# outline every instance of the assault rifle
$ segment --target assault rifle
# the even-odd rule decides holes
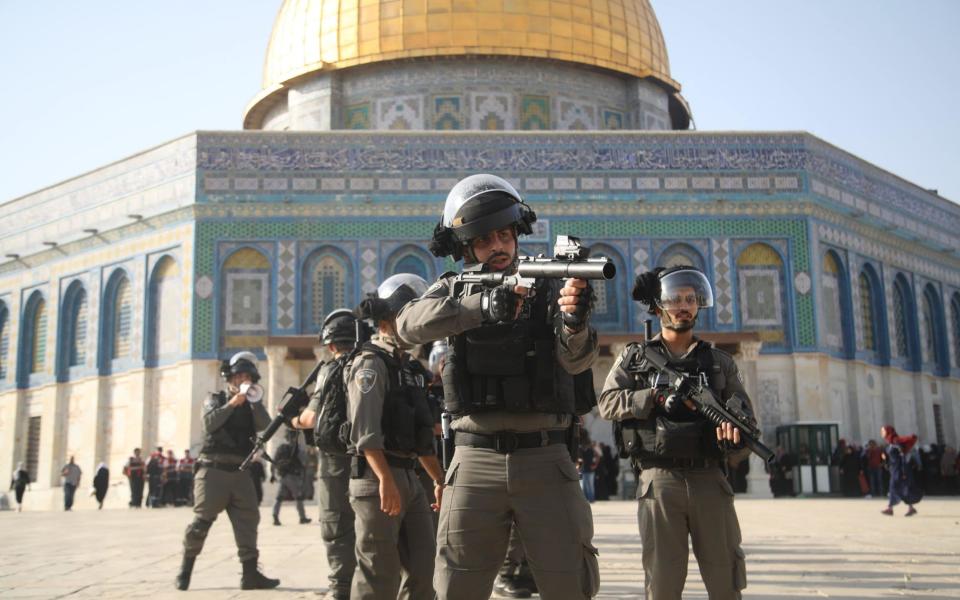
[[[516,273],[490,272],[488,265],[482,264],[467,269],[458,276],[454,284],[453,295],[458,295],[462,286],[476,284],[491,287],[505,285],[509,287],[521,286],[531,290],[537,279],[560,279],[573,278],[589,280],[610,280],[616,276],[616,265],[607,257],[590,258],[590,248],[582,245],[579,239],[573,236],[558,235],[554,249],[555,258],[548,258],[542,255],[534,257],[521,256],[518,260],[518,267]]]
[[[732,405],[728,407],[720,402],[709,387],[704,377],[696,377],[679,372],[671,368],[666,357],[658,350],[648,345],[644,345],[643,358],[655,367],[659,373],[667,378],[679,399],[689,399],[694,405],[696,412],[718,427],[724,422],[729,422],[740,431],[741,439],[748,448],[768,463],[774,459],[774,453],[760,441],[761,433],[754,419],[738,407]]]
[[[287,389],[278,406],[278,413],[263,432],[258,436],[254,438],[254,447],[241,464],[239,470],[244,471],[254,459],[258,453],[262,452],[267,461],[274,462],[264,449],[266,444],[286,421],[309,403],[309,394],[305,390],[316,381],[319,372],[324,363],[320,361],[298,388],[291,387]]]

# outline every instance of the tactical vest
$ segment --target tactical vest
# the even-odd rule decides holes
[[[596,403],[591,369],[575,376],[569,374],[558,364],[555,352],[557,342],[554,327],[554,314],[550,306],[556,297],[548,281],[536,285],[528,315],[509,323],[482,326],[453,336],[450,355],[445,363],[442,375],[445,410],[455,415],[463,415],[494,411],[503,411],[519,413],[586,414]]]
[[[314,443],[322,451],[333,454],[346,455],[349,436],[349,425],[347,411],[346,385],[344,381],[344,371],[349,368],[347,362],[355,355],[348,353],[327,363],[323,366],[318,379],[318,388],[321,394],[321,402],[314,431]]]
[[[647,419],[630,419],[614,422],[614,437],[620,456],[638,459],[653,457],[683,459],[721,458],[722,453],[716,441],[715,427],[704,418],[694,413],[683,414],[678,416],[668,416],[658,404]],[[672,359],[668,362],[673,369],[688,374],[706,373],[708,384],[719,399],[722,390],[719,386],[719,365],[715,364],[710,344],[701,341],[696,349],[685,359]],[[644,347],[643,342],[634,345],[621,364],[634,375],[635,389],[652,388],[656,386],[657,370],[642,358]]]
[[[233,454],[244,458],[255,448],[253,439],[256,434],[252,410],[249,404],[245,402],[234,409],[232,413],[223,426],[215,431],[207,432],[200,454]],[[228,400],[226,392],[222,391],[212,395],[221,408]]]
[[[426,397],[426,383],[423,377],[413,365],[408,357],[399,360],[391,353],[369,341],[363,347],[363,352],[372,352],[382,360],[387,370],[386,386],[381,423],[385,450],[422,455],[434,454],[434,421]]]

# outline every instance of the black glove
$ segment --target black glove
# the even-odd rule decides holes
[[[664,410],[669,416],[676,417],[685,414],[689,414],[690,411],[683,401],[683,398],[679,397],[675,392],[671,392],[666,397],[663,406]]]
[[[642,273],[636,277],[634,286],[632,290],[632,298],[636,301],[647,305],[652,313],[660,293],[660,289],[659,274],[665,269],[659,266],[653,270]]]
[[[482,292],[481,303],[481,309],[483,321],[489,324],[501,322],[507,322],[515,320],[517,305],[521,298],[510,287],[504,286],[499,286],[491,289],[487,289]]]
[[[591,310],[594,297],[593,287],[587,281],[587,286],[583,288],[577,297],[577,303],[573,312],[562,312],[562,318],[563,322],[566,327],[574,331],[580,331],[586,324]]]

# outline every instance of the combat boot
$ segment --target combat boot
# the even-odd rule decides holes
[[[241,589],[245,590],[260,589],[271,589],[277,587],[280,583],[280,579],[271,579],[259,572],[257,564],[257,559],[253,558],[242,562],[242,566],[243,570],[241,582]]]
[[[181,569],[175,580],[175,585],[178,590],[184,591],[188,589],[196,557],[189,557],[184,556],[182,560]]]
[[[530,598],[533,592],[514,576],[509,576],[500,574],[497,578],[494,585],[494,589],[497,595],[512,598]]]

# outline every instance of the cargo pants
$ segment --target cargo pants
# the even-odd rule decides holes
[[[438,600],[486,600],[490,597],[495,578],[503,564],[512,528],[518,533],[543,600],[579,600],[594,597],[599,587],[597,552],[592,544],[593,528],[591,509],[581,491],[578,474],[565,445],[556,444],[537,448],[521,449],[503,454],[491,449],[458,446],[448,472],[440,515],[434,583]]]
[[[432,583],[435,540],[432,513],[422,486],[414,469],[391,467],[401,500],[401,513],[397,516],[390,516],[381,511],[381,502],[379,494],[379,480],[369,467],[362,477],[350,480],[350,500],[355,516],[357,566],[353,578],[350,599],[356,600],[434,600],[434,593]]]
[[[745,559],[741,546],[741,533],[733,502],[733,491],[720,468],[692,469],[673,469],[651,468],[640,472],[638,491],[638,519],[645,579],[646,598],[656,600],[680,600],[687,575],[688,557],[688,537],[692,539],[693,549],[710,600],[741,600],[741,590],[746,587]]]
[[[319,483],[317,487],[321,536],[325,545],[329,572],[329,589],[338,596],[349,597],[351,584],[356,566],[355,547],[354,512],[350,504],[349,493],[350,471],[350,456],[321,452],[319,458]]]
[[[197,557],[202,549],[209,528],[222,511],[226,511],[232,526],[240,560],[244,561],[258,558],[257,541],[257,530],[260,517],[254,485],[249,473],[240,471],[230,471],[201,466],[194,479],[194,507],[195,521],[188,529],[184,542],[184,557],[189,558]]]

